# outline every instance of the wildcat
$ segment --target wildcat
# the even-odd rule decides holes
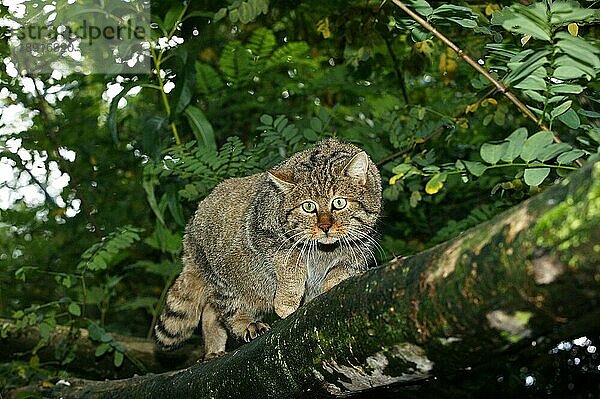
[[[269,326],[261,321],[261,316],[274,310],[282,319],[295,311],[299,306],[351,276],[363,272],[375,259],[373,253],[376,245],[374,228],[381,210],[381,184],[378,170],[366,153],[353,145],[331,138],[318,143],[312,148],[297,153],[269,171],[242,178],[231,178],[221,183],[201,202],[186,228],[183,244],[183,270],[168,292],[165,306],[155,328],[156,343],[160,350],[173,350],[190,337],[200,321],[207,358],[224,354],[228,333],[248,342],[268,330]]]

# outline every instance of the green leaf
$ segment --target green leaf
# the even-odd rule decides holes
[[[581,124],[581,122],[577,114],[577,111],[576,113],[572,107],[568,111],[558,117],[558,119],[570,128],[573,129],[578,129]]]
[[[580,85],[574,84],[555,84],[550,87],[550,92],[552,95],[559,94],[578,94],[582,92],[584,88]]]
[[[176,190],[170,189],[166,194],[167,198],[167,202],[168,208],[176,223],[181,226],[185,226],[186,222],[183,214],[183,210],[181,202]]]
[[[527,139],[527,129],[522,127],[517,129],[507,137],[508,145],[503,156],[502,155],[501,160],[507,162],[511,162],[519,156],[522,150],[524,144]]]
[[[131,81],[124,85],[122,90],[112,99],[109,109],[107,120],[107,126],[115,144],[119,142],[117,123],[118,104],[121,98],[123,98],[131,89],[135,87],[140,86],[140,80],[136,81]]]
[[[156,182],[151,179],[144,179],[142,182],[142,186],[146,192],[146,196],[148,203],[155,214],[158,220],[164,225],[165,223],[163,213],[159,207],[155,194],[154,187]]]
[[[275,47],[276,43],[276,39],[274,33],[270,30],[263,27],[260,27],[253,32],[246,47],[251,51],[254,56],[258,56],[260,58],[265,58],[271,55]]]
[[[114,354],[114,358],[113,363],[115,367],[120,367],[122,364],[124,359],[124,355],[123,352],[119,351],[115,351]]]
[[[551,110],[551,117],[554,118],[566,112],[570,108],[572,104],[572,100],[569,100]]]
[[[427,17],[432,14],[433,10],[433,9],[427,1],[423,0],[417,0],[409,2],[411,3],[410,5],[414,8],[416,12],[426,17]]]
[[[130,226],[118,227],[117,230],[104,237],[102,241],[94,244],[85,251],[81,256],[81,262],[76,266],[80,270],[89,270],[93,271],[106,269],[113,261],[119,257],[124,249],[128,248],[136,241],[140,239],[139,234],[143,229]]]
[[[79,305],[79,304],[73,302],[68,305],[68,312],[74,316],[81,316],[81,309]]]
[[[315,117],[312,117],[310,121],[310,125],[313,130],[318,133],[322,132],[323,128],[322,123],[320,119]]]
[[[409,202],[411,207],[415,208],[422,199],[421,193],[418,191],[413,191],[411,194]]]
[[[274,125],[273,124],[273,117],[267,114],[263,114],[260,118],[260,122],[265,125],[270,126]]]
[[[560,66],[554,70],[553,77],[557,79],[564,80],[576,79],[586,77],[584,78],[591,79],[590,75],[586,72],[576,67],[572,66]]]
[[[303,135],[305,139],[312,142],[317,141],[320,139],[319,135],[312,129],[311,129],[308,128],[303,130]]]
[[[44,322],[43,322],[39,325],[38,329],[40,336],[42,339],[46,340],[49,338],[51,330],[50,325]]]
[[[564,152],[571,150],[572,147],[568,144],[564,143],[553,143],[543,148],[543,150],[538,153],[537,159],[544,162],[553,158]]]
[[[580,3],[573,1],[557,0],[550,2],[550,3],[551,24],[554,26],[565,26],[572,22],[583,22],[587,20],[593,20],[597,9],[590,9],[581,7]]]
[[[229,80],[235,83],[240,80],[246,79],[250,76],[251,56],[249,51],[242,45],[240,41],[234,40],[228,42],[223,49],[219,61],[219,67],[223,75]]]
[[[395,166],[392,170],[393,173],[397,175],[403,175],[413,168],[413,167],[411,164],[403,163]]]
[[[247,24],[252,21],[252,20],[255,16],[253,12],[252,8],[248,2],[243,2],[240,4],[239,11],[239,19],[241,23],[246,24]]]
[[[546,99],[544,96],[536,91],[532,90],[526,90],[522,93],[531,99],[540,103],[544,103]]]
[[[593,68],[600,68],[600,59],[596,54],[600,53],[599,49],[581,37],[573,36],[565,32],[559,32],[555,37],[559,39],[556,44],[556,47],[564,54],[580,63],[591,66]]]
[[[175,87],[172,94],[171,119],[172,120],[183,112],[191,101],[196,83],[196,62],[193,53],[185,47],[176,49],[175,53],[176,57],[175,68],[176,75],[175,82]]]
[[[183,4],[175,4],[168,10],[165,16],[164,21],[164,27],[167,31],[171,31],[175,26],[176,23],[179,22],[178,19],[179,15],[180,15],[183,8]]]
[[[229,18],[230,22],[235,24],[236,23],[239,21],[239,8],[234,8],[229,11]]]
[[[527,139],[524,144],[521,152],[520,156],[525,162],[529,162],[535,159],[542,150],[553,142],[553,136],[552,132],[548,131],[540,131]]]
[[[472,174],[477,177],[481,176],[486,170],[487,168],[485,165],[479,162],[476,162],[463,160],[463,162],[467,170]]]
[[[541,90],[546,90],[546,84],[545,80],[541,77],[533,75],[529,75],[518,84],[514,86],[520,89]]]
[[[576,149],[561,154],[557,159],[558,164],[569,164],[573,162],[583,156],[586,153],[582,150]]]
[[[550,55],[550,51],[546,50],[541,50],[537,52],[533,52],[530,48],[521,52],[512,57],[507,64],[511,71],[504,80],[506,83],[510,83],[520,81],[520,80],[533,75],[541,77],[541,78],[546,77],[546,71],[544,66],[549,63],[547,56]]]
[[[425,189],[426,193],[431,195],[435,194],[440,191],[444,184],[447,178],[447,173],[445,172],[441,172],[443,173],[438,173],[433,176],[427,183]]]
[[[198,143],[202,143],[205,147],[215,151],[217,150],[215,135],[213,128],[202,110],[195,106],[190,105],[185,109],[184,113],[191,127],[195,137]]]
[[[87,328],[90,338],[95,341],[99,341],[103,333],[103,329],[97,324],[95,323],[90,323]]]
[[[488,163],[493,165],[497,163],[505,154],[508,147],[508,143],[495,144],[485,143],[480,147],[480,155],[483,160]]]
[[[600,112],[597,112],[589,110],[579,109],[578,112],[581,115],[591,118],[600,118]]]
[[[530,186],[539,186],[543,182],[550,172],[550,168],[527,168],[524,172],[524,182]]]
[[[539,2],[527,7],[519,4],[515,4],[497,13],[502,19],[502,26],[507,30],[511,32],[529,35],[540,40],[551,41],[550,28],[547,23],[546,11],[544,3]]]
[[[108,343],[104,342],[105,343],[101,343],[96,349],[95,354],[96,357],[99,357],[106,353],[111,347],[112,346]]]
[[[222,19],[227,15],[227,11],[228,11],[226,7],[222,7],[224,8],[220,8],[215,14],[213,18],[213,21],[216,22]]]
[[[111,334],[104,332],[100,338],[100,341],[105,343],[109,343],[113,341],[113,338]]]
[[[213,94],[218,91],[223,89],[224,85],[222,78],[212,66],[201,62],[196,62],[195,64],[197,77],[196,82],[196,91],[202,94]]]
[[[457,24],[467,28],[473,28],[477,27],[477,23],[476,21],[472,19],[458,18],[448,17],[447,20],[454,22]]]

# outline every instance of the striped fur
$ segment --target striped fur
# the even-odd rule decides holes
[[[228,334],[248,342],[270,328],[260,321],[263,314],[274,311],[284,318],[304,303],[349,277],[363,271],[376,260],[374,254],[377,247],[375,228],[381,209],[381,181],[376,167],[366,154],[353,145],[330,139],[321,142],[312,148],[295,154],[270,171],[243,178],[228,179],[219,185],[203,200],[186,228],[183,244],[183,271],[168,292],[165,306],[155,329],[156,345],[163,350],[175,349],[191,336],[197,326],[201,323],[207,358],[223,354]]]

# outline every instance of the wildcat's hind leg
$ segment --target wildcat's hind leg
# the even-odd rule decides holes
[[[202,331],[205,349],[205,359],[208,359],[221,356],[221,355],[225,354],[225,349],[227,338],[227,334],[226,330],[219,319],[219,315],[212,304],[208,303],[204,308],[202,314]]]

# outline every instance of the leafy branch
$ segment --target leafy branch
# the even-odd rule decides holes
[[[512,93],[508,89],[503,83],[495,78],[485,69],[453,42],[437,30],[428,22],[409,8],[400,0],[391,0],[413,19],[439,39],[448,47],[455,51],[458,55],[477,71],[481,74],[495,86],[496,90],[500,92],[512,102],[515,106],[537,125],[539,125],[542,130],[549,131],[550,129],[538,119],[532,111]],[[553,134],[553,140],[557,143],[562,142],[557,136]]]
[[[480,157],[484,162],[464,160],[458,160],[453,164],[445,165],[441,167],[435,165],[427,164],[420,168],[409,162],[402,163],[394,167],[393,174],[389,184],[394,185],[399,181],[408,179],[414,176],[420,176],[429,178],[425,186],[425,193],[432,195],[439,192],[450,175],[459,175],[466,181],[470,180],[468,176],[479,177],[489,170],[514,167],[525,168],[515,176],[518,180],[523,179],[527,186],[536,187],[543,183],[553,169],[557,171],[570,171],[578,168],[569,165],[585,154],[584,150],[574,149],[566,143],[554,143],[551,131],[541,131],[528,137],[527,128],[518,128],[501,143],[484,143],[480,149]],[[547,161],[556,158],[556,164],[548,163]],[[522,160],[515,162],[516,158]]]

